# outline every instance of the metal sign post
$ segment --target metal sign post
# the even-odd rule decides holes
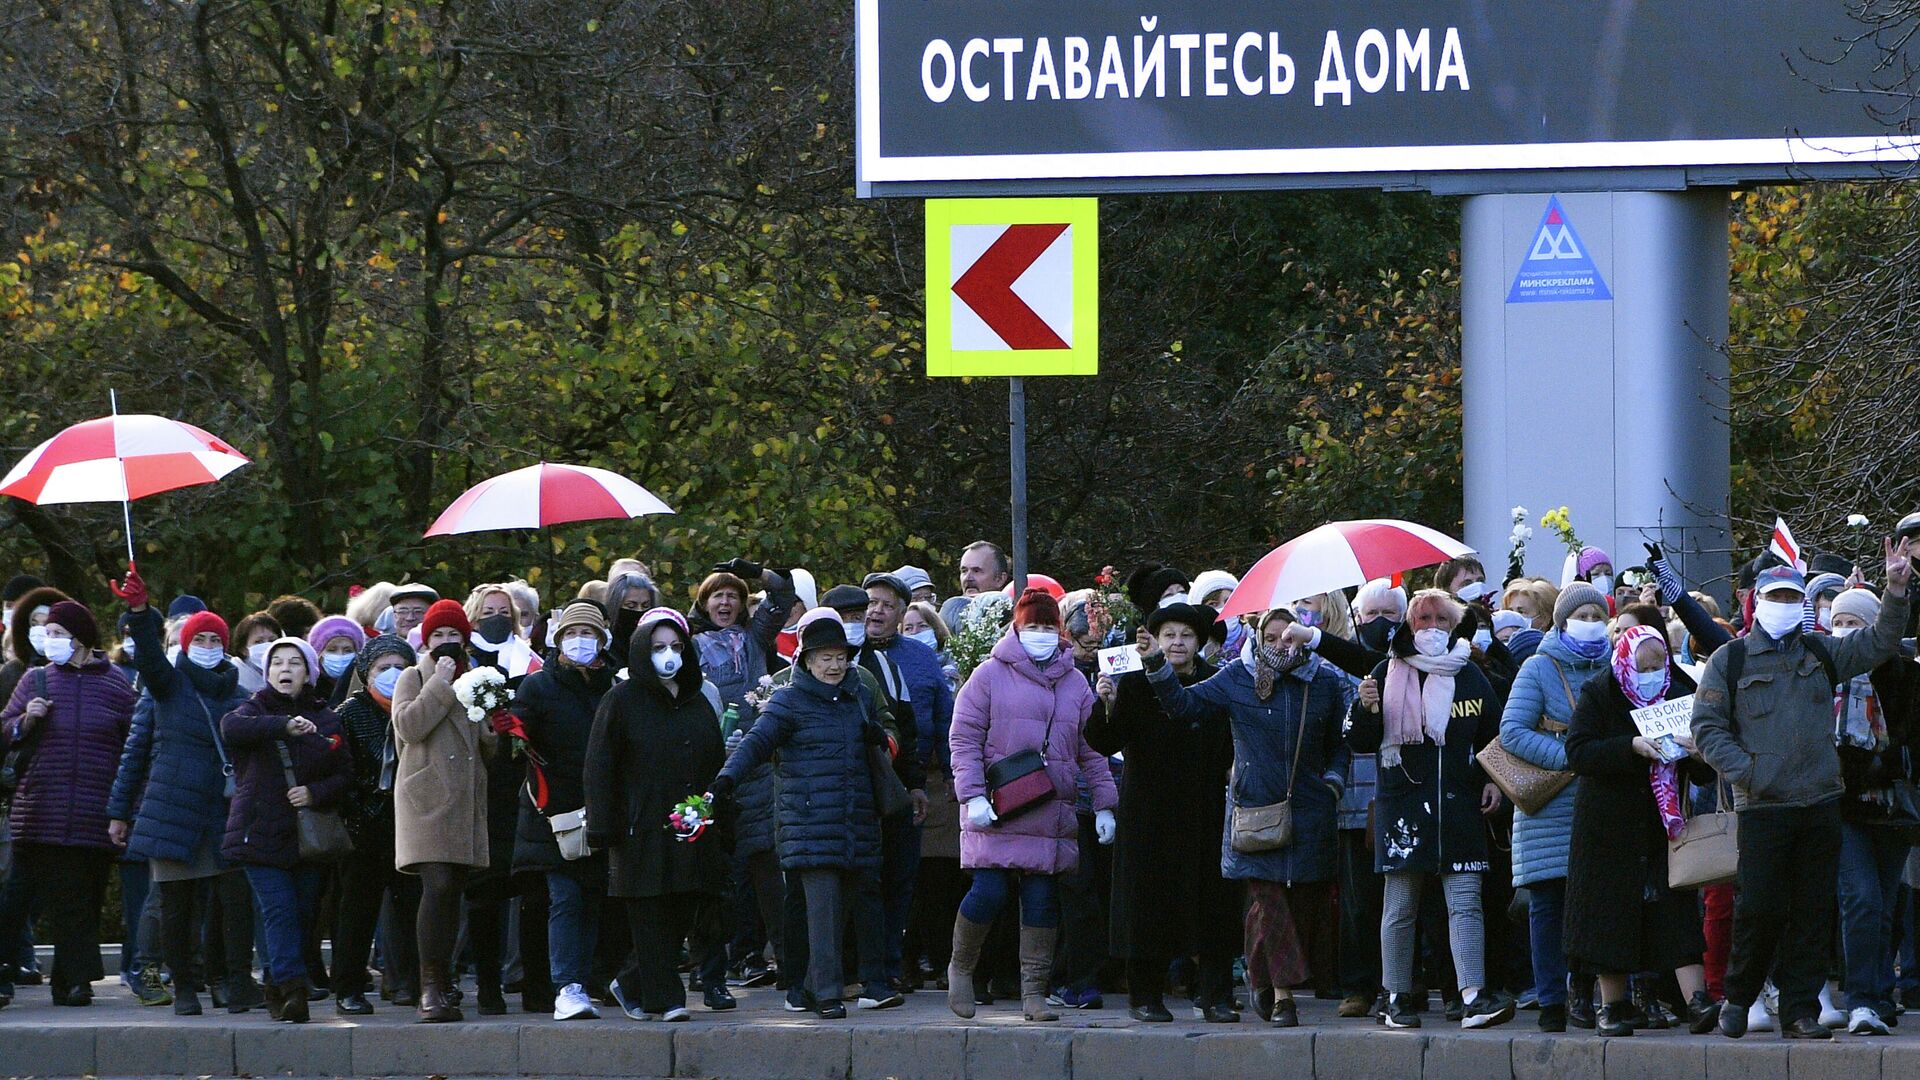
[[[1012,573],[1016,598],[1026,590],[1028,569],[1026,426],[1024,378],[1016,375],[1009,378],[1009,416],[1010,442]]]

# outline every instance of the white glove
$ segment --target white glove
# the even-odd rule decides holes
[[[998,819],[989,801],[985,796],[977,796],[969,800],[967,807],[967,817],[970,824],[976,829],[984,829]]]
[[[1101,810],[1096,813],[1094,823],[1098,843],[1102,845],[1111,845],[1115,839],[1117,828],[1117,822],[1112,810]]]

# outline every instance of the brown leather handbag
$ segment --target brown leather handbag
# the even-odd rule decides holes
[[[1531,815],[1539,813],[1573,781],[1574,773],[1570,770],[1549,770],[1512,754],[1497,737],[1478,753],[1477,761],[1489,778],[1521,812]],[[1547,660],[1552,663],[1561,680],[1571,708],[1576,704],[1575,696],[1558,662],[1549,656]],[[1541,730],[1557,735],[1567,727],[1542,715]]]
[[[1258,806],[1242,806],[1235,800],[1230,817],[1230,844],[1233,851],[1245,854],[1259,853],[1286,848],[1293,840],[1291,802],[1300,756],[1306,737],[1306,729],[1309,719],[1310,683],[1303,695],[1299,728],[1290,770],[1286,797],[1279,802]]]

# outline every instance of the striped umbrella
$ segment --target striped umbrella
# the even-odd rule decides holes
[[[1463,543],[1425,526],[1391,518],[1331,522],[1287,542],[1261,559],[1248,571],[1222,611],[1222,617],[1260,612],[1292,604],[1301,599],[1474,553]]]
[[[0,480],[0,495],[14,496],[38,505],[121,501],[127,525],[129,560],[133,559],[129,501],[161,492],[214,482],[250,462],[246,456],[201,428],[165,417],[143,414],[116,414],[72,425],[38,446]]]
[[[457,498],[425,533],[426,537],[507,529],[536,529],[558,524],[589,520],[633,518],[653,514],[669,514],[675,511],[643,487],[615,473],[597,468],[543,462],[484,480]]]

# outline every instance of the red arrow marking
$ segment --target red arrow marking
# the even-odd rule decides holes
[[[952,292],[968,305],[1013,350],[1064,350],[1070,346],[1013,291],[1010,286],[1068,229],[1068,224],[1012,224],[952,286]]]

